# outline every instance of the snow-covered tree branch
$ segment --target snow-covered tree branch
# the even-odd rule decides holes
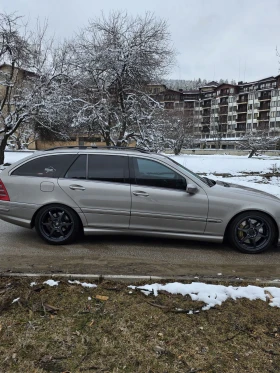
[[[65,48],[66,63],[72,68],[71,75],[77,82],[76,88],[77,96],[75,100],[76,104],[81,105],[77,113],[75,123],[77,128],[93,132],[102,136],[107,145],[125,145],[135,136],[138,129],[138,122],[151,117],[157,105],[145,92],[145,86],[152,81],[157,81],[166,72],[173,62],[174,53],[170,45],[169,34],[166,23],[155,18],[152,14],[148,13],[143,17],[138,16],[133,18],[124,13],[114,12],[107,19],[104,15],[100,19],[91,20],[86,28],[72,41]]]
[[[20,130],[21,125],[30,132],[37,122],[37,127],[47,127],[51,130],[55,121],[57,129],[57,121],[50,117],[54,115],[55,109],[52,104],[55,102],[59,102],[58,97],[59,90],[57,90],[58,82],[53,80],[53,77],[60,73],[61,62],[55,65],[56,60],[52,54],[52,40],[46,40],[46,24],[41,27],[38,25],[36,32],[27,32],[27,25],[23,24],[22,18],[14,14],[0,14],[0,128],[0,164],[4,163],[4,151],[12,135],[14,139],[23,136],[24,131]],[[61,108],[65,108],[64,102],[61,102]],[[66,132],[63,130],[59,129],[60,132]]]

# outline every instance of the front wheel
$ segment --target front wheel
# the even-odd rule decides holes
[[[35,226],[36,230],[40,237],[50,244],[56,245],[67,244],[73,241],[77,236],[80,230],[80,223],[79,219],[73,210],[65,206],[57,205],[52,205],[46,206],[39,211],[36,217],[35,222]]]
[[[240,251],[244,253],[254,254],[262,252],[266,250],[274,243],[276,236],[276,230],[275,225],[273,221],[270,217],[263,213],[259,212],[246,212],[248,213],[243,213],[234,218],[229,227],[229,239],[231,244]]]

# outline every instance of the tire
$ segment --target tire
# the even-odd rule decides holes
[[[229,227],[229,240],[232,245],[238,250],[244,253],[250,254],[254,254],[262,252],[268,249],[275,242],[276,234],[276,228],[274,222],[270,217],[263,213],[259,212],[251,211],[253,212],[248,212],[242,213],[234,218]]]
[[[78,237],[81,230],[81,224],[78,216],[72,209],[62,205],[57,204],[53,204],[44,207],[39,211],[35,219],[35,227],[37,232],[40,237],[48,243],[53,245],[57,245],[68,244],[74,241]]]

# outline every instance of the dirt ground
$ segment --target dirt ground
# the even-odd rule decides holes
[[[59,372],[67,373],[85,372],[168,373],[202,373],[279,372],[280,360],[280,309],[271,307],[263,301],[251,301],[243,299],[236,301],[227,301],[221,305],[207,311],[201,311],[202,303],[192,301],[190,297],[177,296],[162,292],[157,297],[145,295],[138,290],[130,290],[125,283],[98,280],[98,288],[85,288],[80,285],[69,284],[67,279],[61,279],[58,286],[51,287],[43,283],[44,279],[16,278],[0,277],[0,373],[13,373],[21,372],[32,373]],[[198,310],[198,313],[188,314],[189,310]],[[37,281],[37,285],[30,287],[31,281]]]

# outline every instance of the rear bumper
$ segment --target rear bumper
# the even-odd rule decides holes
[[[31,223],[33,215],[40,206],[33,204],[16,203],[12,202],[1,201],[0,204],[0,219],[8,222],[14,224],[24,227],[29,228],[31,228]]]

